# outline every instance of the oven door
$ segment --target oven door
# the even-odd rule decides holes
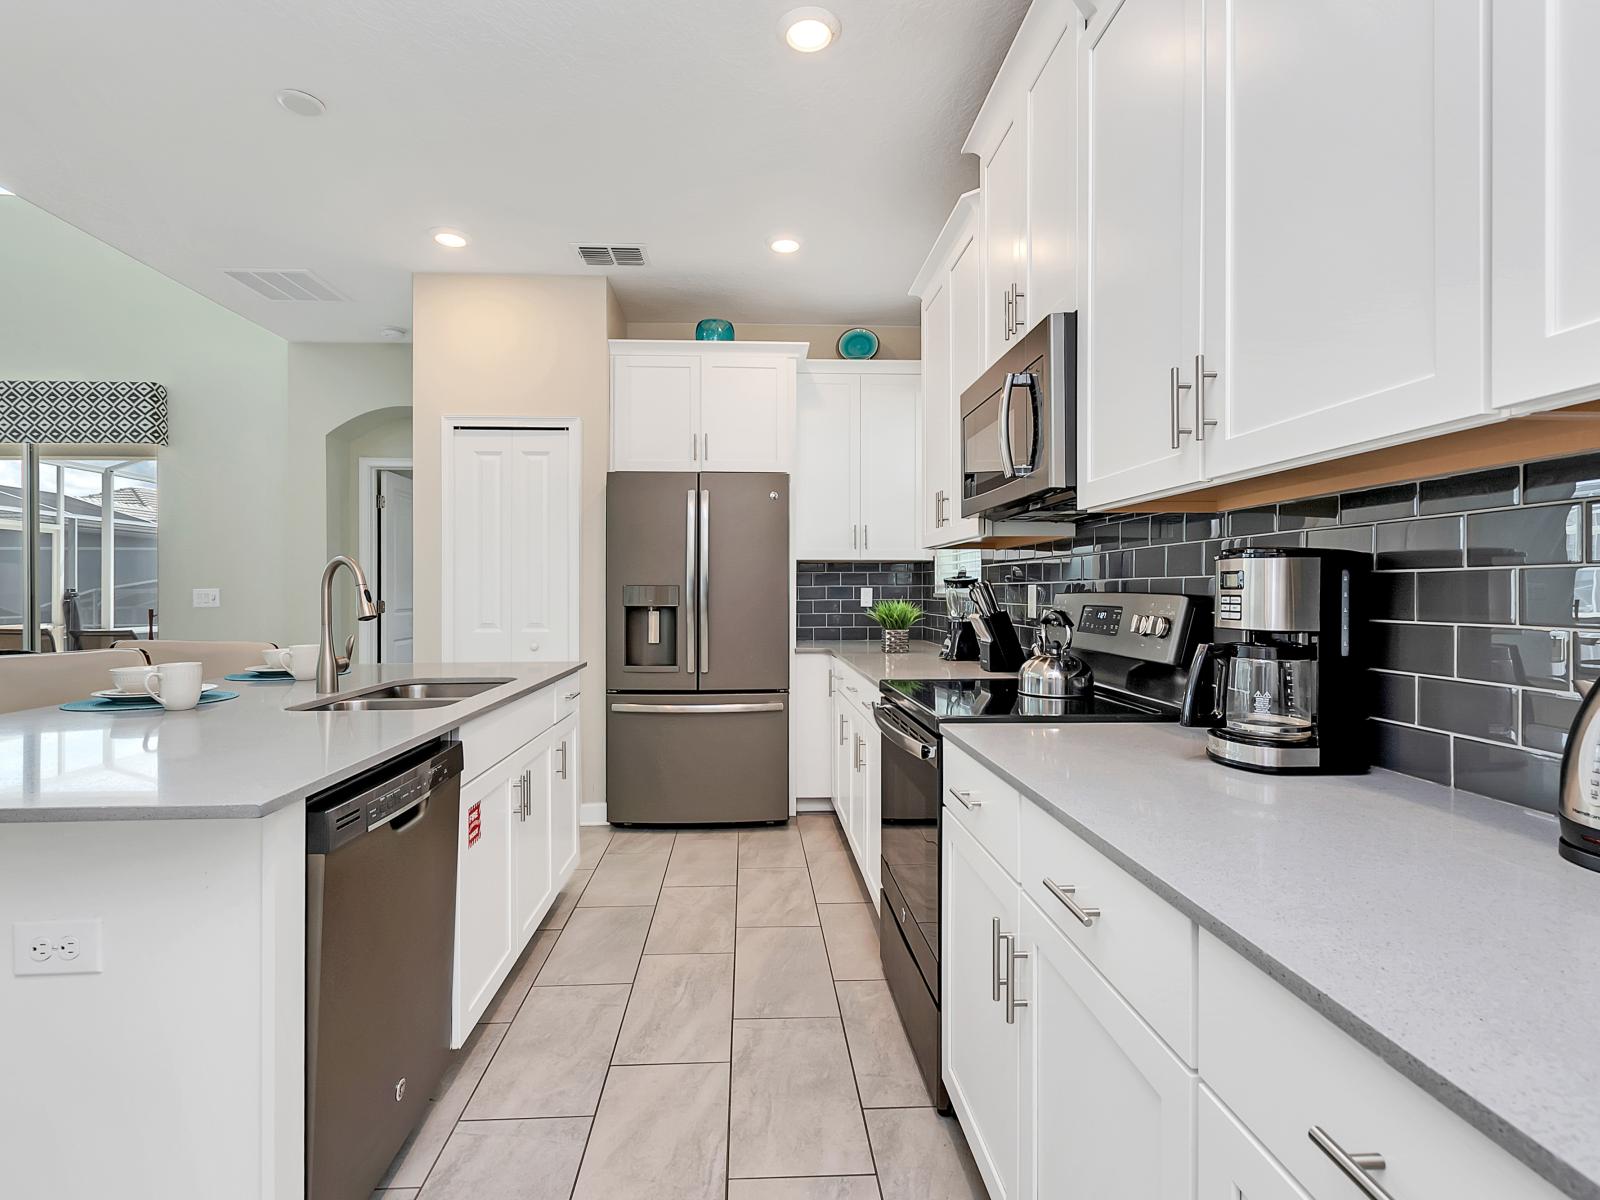
[[[940,889],[939,870],[940,766],[939,739],[886,703],[875,708],[881,743],[881,828],[880,853],[885,895],[895,899],[893,915],[935,1001],[939,993],[939,923]]]

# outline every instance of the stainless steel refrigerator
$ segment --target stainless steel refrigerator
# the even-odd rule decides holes
[[[777,473],[702,473],[613,472],[607,476],[607,808],[613,823],[704,824],[785,820],[788,816],[790,615],[789,476]]]

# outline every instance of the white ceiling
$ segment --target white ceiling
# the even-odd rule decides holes
[[[409,325],[412,272],[609,273],[630,321],[675,320],[713,314],[750,322],[915,323],[917,310],[905,290],[958,194],[975,183],[975,163],[958,149],[1027,5],[1027,0],[830,0],[843,34],[826,52],[800,56],[781,43],[776,25],[792,0],[91,0],[32,4],[6,0],[0,51],[0,185],[291,340],[369,341],[383,325]],[[311,267],[350,299],[334,304],[271,304],[221,273],[239,268]],[[570,243],[590,240],[644,242],[651,265],[605,272],[580,266]],[[285,86],[310,91],[328,104],[322,118],[287,115],[273,98]],[[465,229],[473,244],[453,253],[432,245],[429,228]],[[779,232],[799,237],[802,251],[785,258],[766,249]]]

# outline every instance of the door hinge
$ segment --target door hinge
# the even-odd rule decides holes
[[[380,493],[376,497],[376,507],[381,510],[386,508],[386,496]]]

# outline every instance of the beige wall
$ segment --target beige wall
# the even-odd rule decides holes
[[[604,798],[604,572],[605,488],[609,454],[609,360],[606,338],[621,325],[620,312],[604,278],[485,275],[416,275],[413,282],[413,375],[416,613],[417,660],[436,660],[441,652],[441,417],[452,414],[548,416],[579,419],[582,433],[579,606],[581,655],[591,666],[585,673],[582,705],[584,801],[595,804]]]
[[[736,337],[744,341],[804,341],[810,343],[809,359],[837,359],[837,340],[845,332],[856,325],[796,325],[750,324],[734,321]],[[879,359],[916,360],[920,358],[920,328],[916,326],[869,326],[880,339]],[[632,322],[627,325],[625,334],[615,335],[636,339],[693,339],[695,321],[680,322]]]

